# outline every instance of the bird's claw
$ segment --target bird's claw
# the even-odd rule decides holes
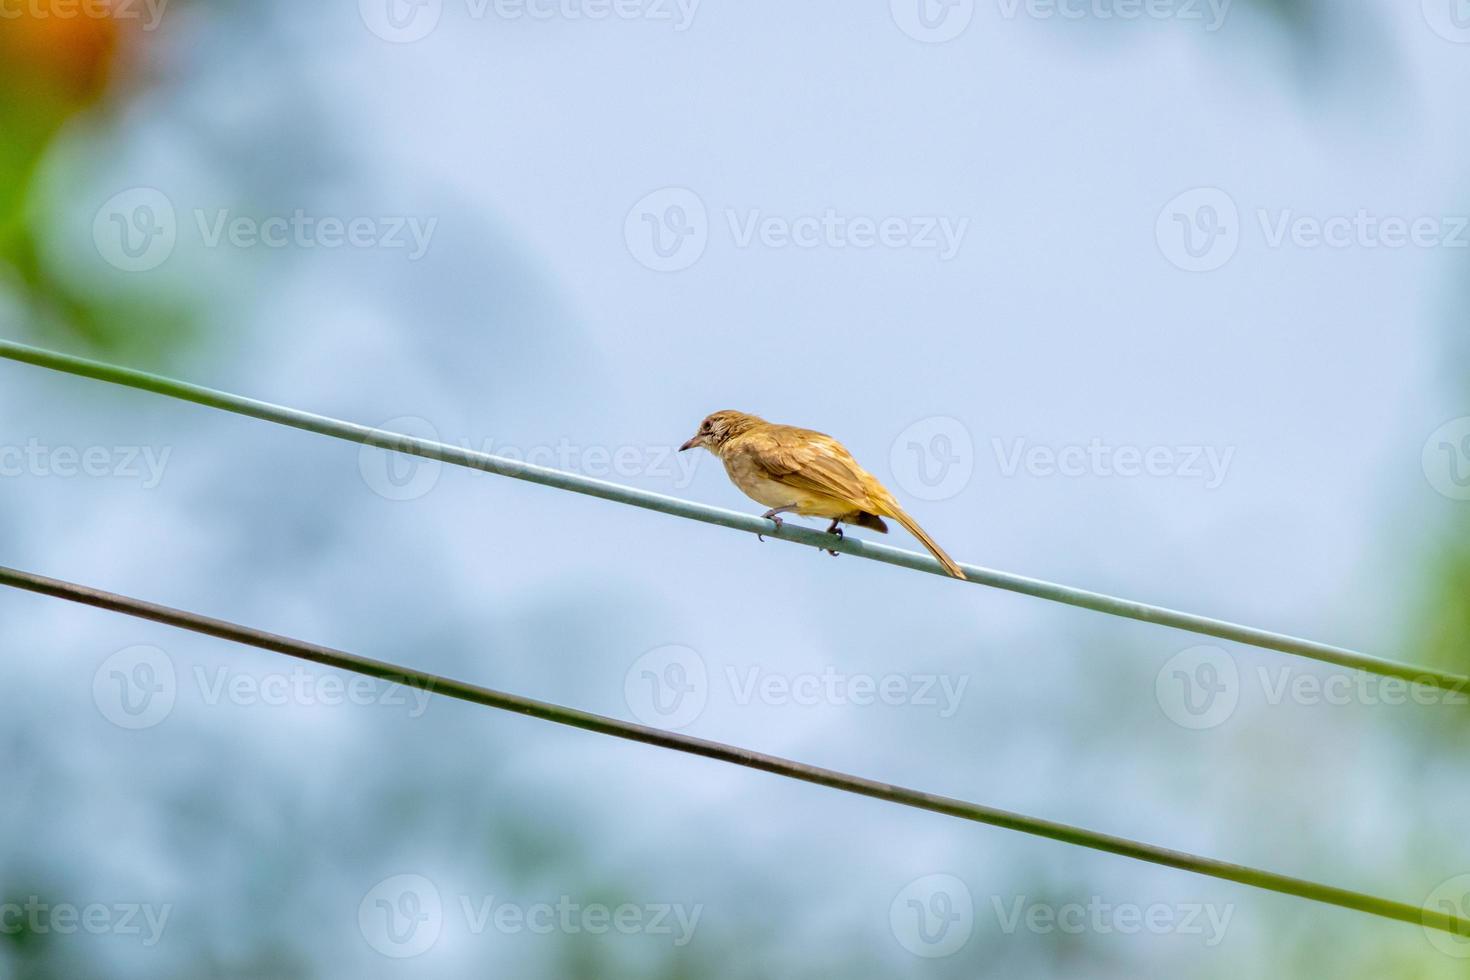
[[[776,531],[780,530],[785,521],[778,515],[772,514],[763,515],[772,522]],[[764,542],[764,535],[757,534],[758,541]]]
[[[840,539],[845,538],[845,533],[843,529],[834,522],[833,526],[827,530],[829,534],[834,534]],[[831,549],[827,549],[826,553],[833,557],[838,557],[840,553]]]

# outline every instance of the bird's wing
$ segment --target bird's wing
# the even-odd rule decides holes
[[[872,512],[879,504],[873,498],[877,482],[860,467],[845,447],[830,437],[818,432],[786,426],[770,426],[742,437],[742,447],[771,479],[803,491],[831,496],[852,503],[856,509]]]

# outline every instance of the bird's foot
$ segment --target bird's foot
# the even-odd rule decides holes
[[[834,519],[832,523],[827,530],[827,533],[834,534],[840,539],[845,538],[845,532],[839,525],[838,521]],[[833,557],[838,557],[838,552],[834,550],[828,549],[826,553]]]
[[[769,520],[773,523],[775,530],[778,532],[785,522],[779,515],[779,509],[772,509],[763,514],[762,517]],[[759,534],[757,536],[759,541],[764,542],[764,536]]]

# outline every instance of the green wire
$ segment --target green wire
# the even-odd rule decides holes
[[[507,458],[363,426],[114,365],[0,340],[0,358],[125,386],[327,436],[592,496],[657,512],[842,553],[950,578],[932,557],[862,540],[854,536],[841,538],[788,522],[777,528],[765,519]],[[1298,656],[1457,693],[1470,692],[1470,677],[1383,659],[1344,648],[962,563],[969,582],[1109,614]]]

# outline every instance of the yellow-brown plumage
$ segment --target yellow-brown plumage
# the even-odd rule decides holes
[[[828,435],[810,430],[770,423],[758,417],[735,411],[720,411],[706,417],[697,433],[680,450],[703,446],[721,459],[732,482],[746,495],[772,509],[765,514],[779,525],[779,514],[790,512],[833,520],[829,531],[840,534],[838,522],[887,532],[883,517],[892,517],[921,542],[952,576],[965,579],[963,571],[901,508],[891,493],[856,461],[844,446]]]

